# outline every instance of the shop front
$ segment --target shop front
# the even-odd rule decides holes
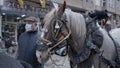
[[[21,8],[17,0],[0,0],[4,2],[0,2],[1,3],[3,3],[0,8],[0,35],[3,39],[8,40],[12,40],[17,41],[19,34],[21,34],[21,32],[24,32],[24,21],[23,21],[25,17],[32,16],[34,16],[38,18],[39,19],[40,19],[39,21],[44,18],[45,14],[51,10],[52,6],[51,2],[49,1],[50,0],[46,1],[46,5],[43,9],[41,6],[39,2],[39,0],[38,1],[34,0],[24,0],[24,4],[23,8]],[[21,29],[23,30],[20,30]]]

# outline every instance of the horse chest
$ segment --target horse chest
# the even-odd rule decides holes
[[[43,67],[48,68],[70,68],[70,67],[69,63],[70,65],[68,58],[68,56],[63,57],[56,55],[52,55],[48,62],[44,64],[46,65]]]

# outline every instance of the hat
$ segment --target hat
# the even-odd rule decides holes
[[[31,16],[26,18],[23,20],[26,21],[38,22],[38,19],[35,17]]]

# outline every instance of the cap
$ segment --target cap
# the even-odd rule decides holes
[[[23,20],[26,21],[38,22],[38,19],[35,17],[31,16],[26,18]]]

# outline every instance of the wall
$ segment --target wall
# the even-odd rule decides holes
[[[2,38],[2,17],[0,13],[0,35]]]
[[[81,10],[81,9],[86,10],[94,10],[94,4],[93,6],[94,2],[93,0],[65,0],[67,4],[68,5],[78,9]],[[59,3],[63,3],[63,0],[51,0]]]

